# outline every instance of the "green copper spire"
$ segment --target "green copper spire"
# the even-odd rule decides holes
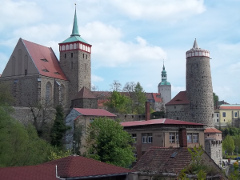
[[[61,43],[68,43],[80,41],[84,43],[88,44],[80,35],[78,29],[77,19],[76,8],[76,3],[75,6],[75,11],[73,25],[72,33],[69,38],[68,38],[64,41]]]
[[[71,36],[80,36],[78,29],[77,18],[76,11],[76,7],[75,5],[75,10],[74,19],[72,32]]]
[[[171,85],[167,80],[167,73],[165,69],[164,63],[163,62],[162,74],[161,72],[162,80],[159,84],[160,85]]]

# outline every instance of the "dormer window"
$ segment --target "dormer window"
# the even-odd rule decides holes
[[[48,60],[44,58],[40,60],[43,60],[41,61],[48,62]]]
[[[42,69],[42,71],[46,72],[50,72],[46,69]]]
[[[58,72],[54,72],[54,74],[60,75],[60,73]]]

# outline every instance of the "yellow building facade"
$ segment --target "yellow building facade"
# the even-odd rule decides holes
[[[238,126],[239,123],[238,123],[240,119],[240,105],[224,105],[226,104],[219,106],[219,126],[224,127],[228,126],[226,125]]]

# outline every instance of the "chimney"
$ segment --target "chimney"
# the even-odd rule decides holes
[[[150,120],[150,103],[146,101],[145,104],[145,118],[146,122],[148,120]]]
[[[179,141],[180,147],[187,147],[187,137],[186,128],[180,128],[179,131]]]

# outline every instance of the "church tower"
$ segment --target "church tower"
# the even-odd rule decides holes
[[[78,28],[76,11],[76,7],[75,6],[75,11],[73,24],[72,33],[69,38],[68,38],[64,41],[60,43],[59,42],[60,60],[60,65],[62,69],[67,77],[69,81],[68,94],[69,101],[71,101],[82,88],[85,87],[89,89],[91,89],[91,45],[84,40],[79,33]]]
[[[214,114],[213,99],[213,92],[211,75],[210,66],[210,55],[209,51],[202,49],[198,47],[196,38],[193,45],[193,48],[186,52],[186,85],[187,97],[189,101],[189,121],[205,124],[208,127],[214,127],[213,114]]]
[[[158,86],[158,93],[160,93],[163,100],[164,105],[165,104],[168,103],[171,99],[171,85],[167,80],[167,72],[166,72],[164,64],[163,65],[162,71],[161,75],[162,79]]]

